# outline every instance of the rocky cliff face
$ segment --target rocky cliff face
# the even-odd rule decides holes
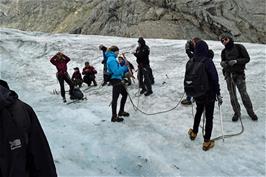
[[[93,0],[2,0],[0,3],[0,27],[8,27],[31,31],[58,32],[85,34],[110,35],[130,37],[136,37],[140,36],[154,38],[164,38],[187,39],[196,36],[206,39],[217,40],[219,35],[226,31],[231,31],[235,37],[237,41],[241,41],[266,43],[266,19],[265,0],[203,0],[199,1],[187,0]]]

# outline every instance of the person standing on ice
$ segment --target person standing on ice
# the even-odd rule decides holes
[[[214,108],[216,97],[218,100],[218,104],[221,105],[222,103],[222,98],[220,95],[220,90],[218,74],[215,66],[212,60],[209,56],[209,52],[207,43],[205,41],[201,40],[195,44],[195,46],[194,53],[192,59],[189,60],[192,61],[196,63],[202,62],[204,64],[204,68],[206,72],[206,81],[204,81],[208,83],[208,90],[202,95],[198,96],[194,96],[194,101],[195,99],[197,108],[196,110],[196,115],[195,113],[193,128],[190,128],[188,132],[189,136],[191,140],[195,140],[196,136],[197,136],[198,130],[202,115],[205,109],[206,121],[205,128],[204,141],[202,147],[202,149],[206,151],[213,147],[214,147],[214,142],[211,138],[212,131],[213,125],[213,118]],[[186,72],[186,76],[188,74],[187,73],[188,69]],[[195,88],[196,89],[199,87]]]
[[[241,109],[237,99],[236,91],[236,87],[237,87],[242,99],[244,105],[246,109],[248,114],[254,122],[255,121],[259,120],[257,116],[254,112],[253,108],[252,103],[246,89],[245,74],[245,66],[250,60],[249,54],[244,46],[240,44],[234,44],[233,36],[229,33],[225,33],[220,36],[221,43],[226,47],[222,50],[221,55],[221,63],[220,63],[223,69],[223,74],[225,78],[227,84],[227,88],[229,92],[232,107],[234,111],[234,114],[232,118],[232,121],[238,121],[241,115]]]
[[[135,52],[133,52],[134,55],[138,64],[138,74],[139,84],[139,88],[141,88],[140,94],[145,94],[143,95],[148,96],[152,94],[153,93],[152,88],[152,84],[154,84],[154,78],[152,72],[152,70],[150,66],[150,62],[149,58],[150,50],[145,41],[143,38],[144,37],[139,37],[138,42],[138,46]]]
[[[55,165],[49,145],[40,123],[33,109],[27,104],[21,101],[15,91],[10,90],[8,85],[6,81],[0,80],[0,177],[57,177]]]
[[[60,86],[61,95],[63,99],[63,102],[66,102],[65,91],[64,85],[64,81],[66,81],[70,88],[69,92],[70,96],[70,99],[72,99],[73,92],[74,86],[67,71],[67,64],[70,60],[70,58],[63,54],[64,53],[58,52],[57,54],[53,56],[50,60],[51,63],[56,66],[57,70],[57,71],[56,75],[59,82]]]
[[[125,112],[124,109],[128,94],[125,87],[122,82],[122,80],[124,73],[128,71],[128,66],[127,68],[128,63],[126,62],[124,66],[120,65],[117,59],[117,57],[119,53],[119,48],[116,46],[112,46],[107,50],[106,54],[107,58],[107,67],[108,71],[111,75],[111,79],[110,82],[113,87],[112,92],[112,116],[111,121],[114,122],[121,122],[125,119],[121,118],[121,116],[129,117],[129,113]],[[118,115],[117,114],[117,102],[119,95],[120,93],[122,96],[120,104],[120,109]]]
[[[189,58],[189,59],[193,58],[194,52],[194,48],[197,42],[201,40],[199,37],[193,37],[192,39],[187,41],[185,45],[185,49],[186,53]],[[192,103],[192,97],[188,95],[187,96],[187,97],[181,101],[181,104],[186,105],[191,105]],[[209,51],[209,56],[212,60],[214,56],[214,53],[210,48]]]
[[[107,46],[106,48],[105,46],[101,44],[100,46],[99,44],[99,49],[102,51],[103,55],[103,59],[101,63],[103,64],[103,80],[104,80],[102,84],[102,86],[105,86],[110,80],[110,73],[108,73],[107,66],[107,58],[105,54],[107,50]]]

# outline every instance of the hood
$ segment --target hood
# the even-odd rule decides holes
[[[105,54],[107,58],[112,57],[116,58],[117,57],[116,54],[112,51],[107,51]]]
[[[204,41],[199,41],[198,43],[197,41],[194,51],[194,56],[197,57],[207,57],[208,59],[209,55],[209,51],[207,43]]]
[[[0,85],[0,112],[3,108],[11,106],[18,98],[18,95],[13,91],[7,89]]]
[[[143,37],[140,37],[138,40],[138,42],[142,45],[140,46],[145,46],[145,39],[144,41]]]

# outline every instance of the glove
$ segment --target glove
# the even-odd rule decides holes
[[[228,65],[226,61],[221,61],[220,65],[224,68],[228,66],[226,65]]]
[[[191,40],[188,40],[185,45],[185,49],[189,51],[191,51],[191,49],[193,45]]]
[[[223,102],[222,97],[221,95],[217,95],[218,106],[221,106]]]
[[[235,65],[237,62],[237,60],[231,60],[227,62],[229,63],[228,64],[231,66]]]

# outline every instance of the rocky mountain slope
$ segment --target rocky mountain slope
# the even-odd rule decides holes
[[[219,35],[223,32],[231,30],[237,41],[241,41],[266,43],[266,4],[265,0],[203,0],[199,1],[185,0],[87,0],[0,0],[0,27],[7,27],[30,31],[56,32],[86,34],[109,35],[132,37],[136,37],[141,36],[153,38],[164,38],[187,39],[193,36],[199,36],[205,39],[210,39],[217,40]]]

